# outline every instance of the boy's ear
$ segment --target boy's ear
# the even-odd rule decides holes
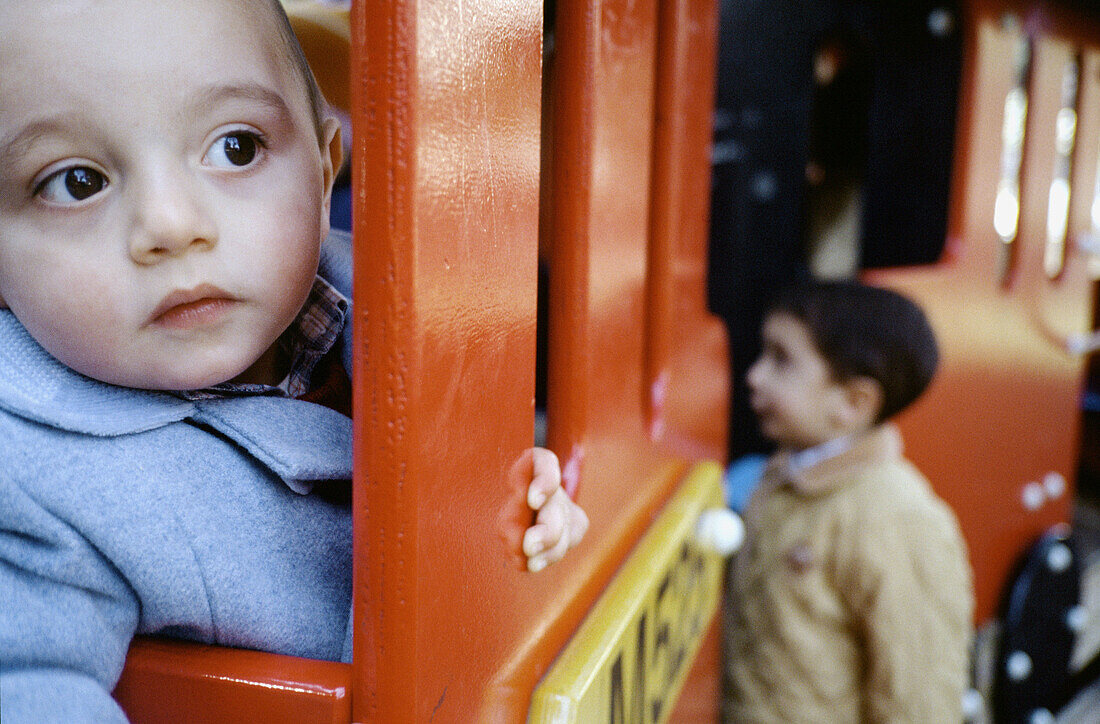
[[[840,421],[848,430],[853,431],[872,427],[876,421],[884,401],[883,391],[878,381],[870,377],[859,376],[843,382],[844,394],[844,404],[840,413]]]
[[[323,142],[321,150],[323,169],[323,202],[324,218],[328,218],[330,211],[332,193],[335,180],[340,170],[344,158],[341,134],[341,126],[339,120],[329,114],[322,123],[322,132]]]

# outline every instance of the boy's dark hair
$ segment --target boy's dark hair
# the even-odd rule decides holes
[[[876,418],[877,423],[896,415],[919,397],[929,385],[937,366],[939,354],[934,334],[922,310],[913,301],[894,291],[847,280],[833,281],[804,280],[780,293],[769,307],[769,313],[786,313],[802,322],[837,381],[846,381],[856,377],[867,377],[879,382],[884,402]]]

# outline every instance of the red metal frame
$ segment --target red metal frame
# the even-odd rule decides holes
[[[647,250],[651,233],[650,159],[654,149],[656,3],[567,1],[560,4],[551,78],[549,138],[540,139],[541,23],[538,4],[508,4],[464,18],[413,4],[363,3],[354,12],[353,76],[364,80],[352,91],[356,125],[357,299],[359,340],[357,416],[357,545],[368,554],[357,561],[354,718],[383,721],[457,720],[522,721],[534,686],[695,456],[721,456],[723,430],[707,441],[669,425],[693,454],[672,453],[664,437],[653,441],[642,406]],[[548,434],[568,473],[582,478],[578,499],[592,517],[592,528],[581,548],[537,577],[522,571],[515,559],[519,531],[529,520],[515,466],[531,440],[540,140],[549,144],[549,187],[541,253],[550,268]],[[685,304],[677,341],[696,340],[667,375],[677,394],[696,403],[691,419],[709,412],[721,420],[725,402],[723,336],[701,309],[705,218],[678,231],[691,240],[661,247],[664,284],[681,284],[679,255],[696,296]],[[668,103],[682,113],[697,113],[695,140],[709,139],[710,83],[707,93]],[[681,3],[679,13],[704,21],[682,37],[714,41],[713,4]],[[664,188],[664,209],[696,211],[697,185]],[[685,160],[706,162],[705,142],[690,152],[673,150],[666,163],[681,176]],[[687,374],[705,369],[714,381],[693,389]]]

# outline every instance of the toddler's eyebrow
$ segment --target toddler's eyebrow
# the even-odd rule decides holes
[[[0,167],[6,167],[22,154],[26,153],[39,139],[52,133],[60,133],[64,125],[64,119],[49,117],[33,121],[22,127],[19,131],[7,138],[0,140]]]
[[[281,116],[290,117],[290,110],[282,95],[263,85],[256,83],[241,83],[239,84],[222,84],[205,87],[195,92],[189,100],[193,107],[200,108],[209,107],[223,102],[235,100],[245,100],[255,102],[267,107]]]

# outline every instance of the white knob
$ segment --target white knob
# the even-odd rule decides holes
[[[722,556],[727,556],[740,549],[745,537],[745,530],[742,518],[732,511],[725,507],[708,509],[701,513],[697,522],[694,537],[697,544],[704,549]]]
[[[1066,491],[1067,483],[1063,475],[1057,472],[1049,472],[1044,477],[1042,483],[1046,493],[1050,499],[1055,499],[1060,497]]]
[[[1008,676],[1012,681],[1019,682],[1026,679],[1030,676],[1032,669],[1032,662],[1029,656],[1023,651],[1015,651],[1010,655],[1006,661],[1006,672]]]
[[[1068,547],[1061,543],[1056,543],[1047,551],[1046,561],[1048,568],[1055,573],[1061,573],[1067,570],[1070,566],[1072,562],[1072,553]]]
[[[1049,710],[1044,708],[1040,708],[1032,711],[1029,716],[1028,720],[1029,724],[1054,724],[1055,718]]]
[[[947,36],[954,28],[954,18],[951,12],[944,8],[935,8],[929,14],[927,20],[927,26],[931,34],[936,37],[941,38]]]
[[[1077,605],[1072,607],[1066,612],[1065,621],[1067,628],[1074,633],[1078,633],[1082,631],[1088,621],[1088,612],[1082,605]]]
[[[1024,486],[1021,494],[1023,506],[1030,511],[1038,510],[1046,501],[1046,493],[1043,487],[1037,482],[1030,482]]]
[[[968,688],[963,695],[962,704],[964,719],[968,721],[977,719],[984,712],[984,699],[981,693],[975,688]]]

